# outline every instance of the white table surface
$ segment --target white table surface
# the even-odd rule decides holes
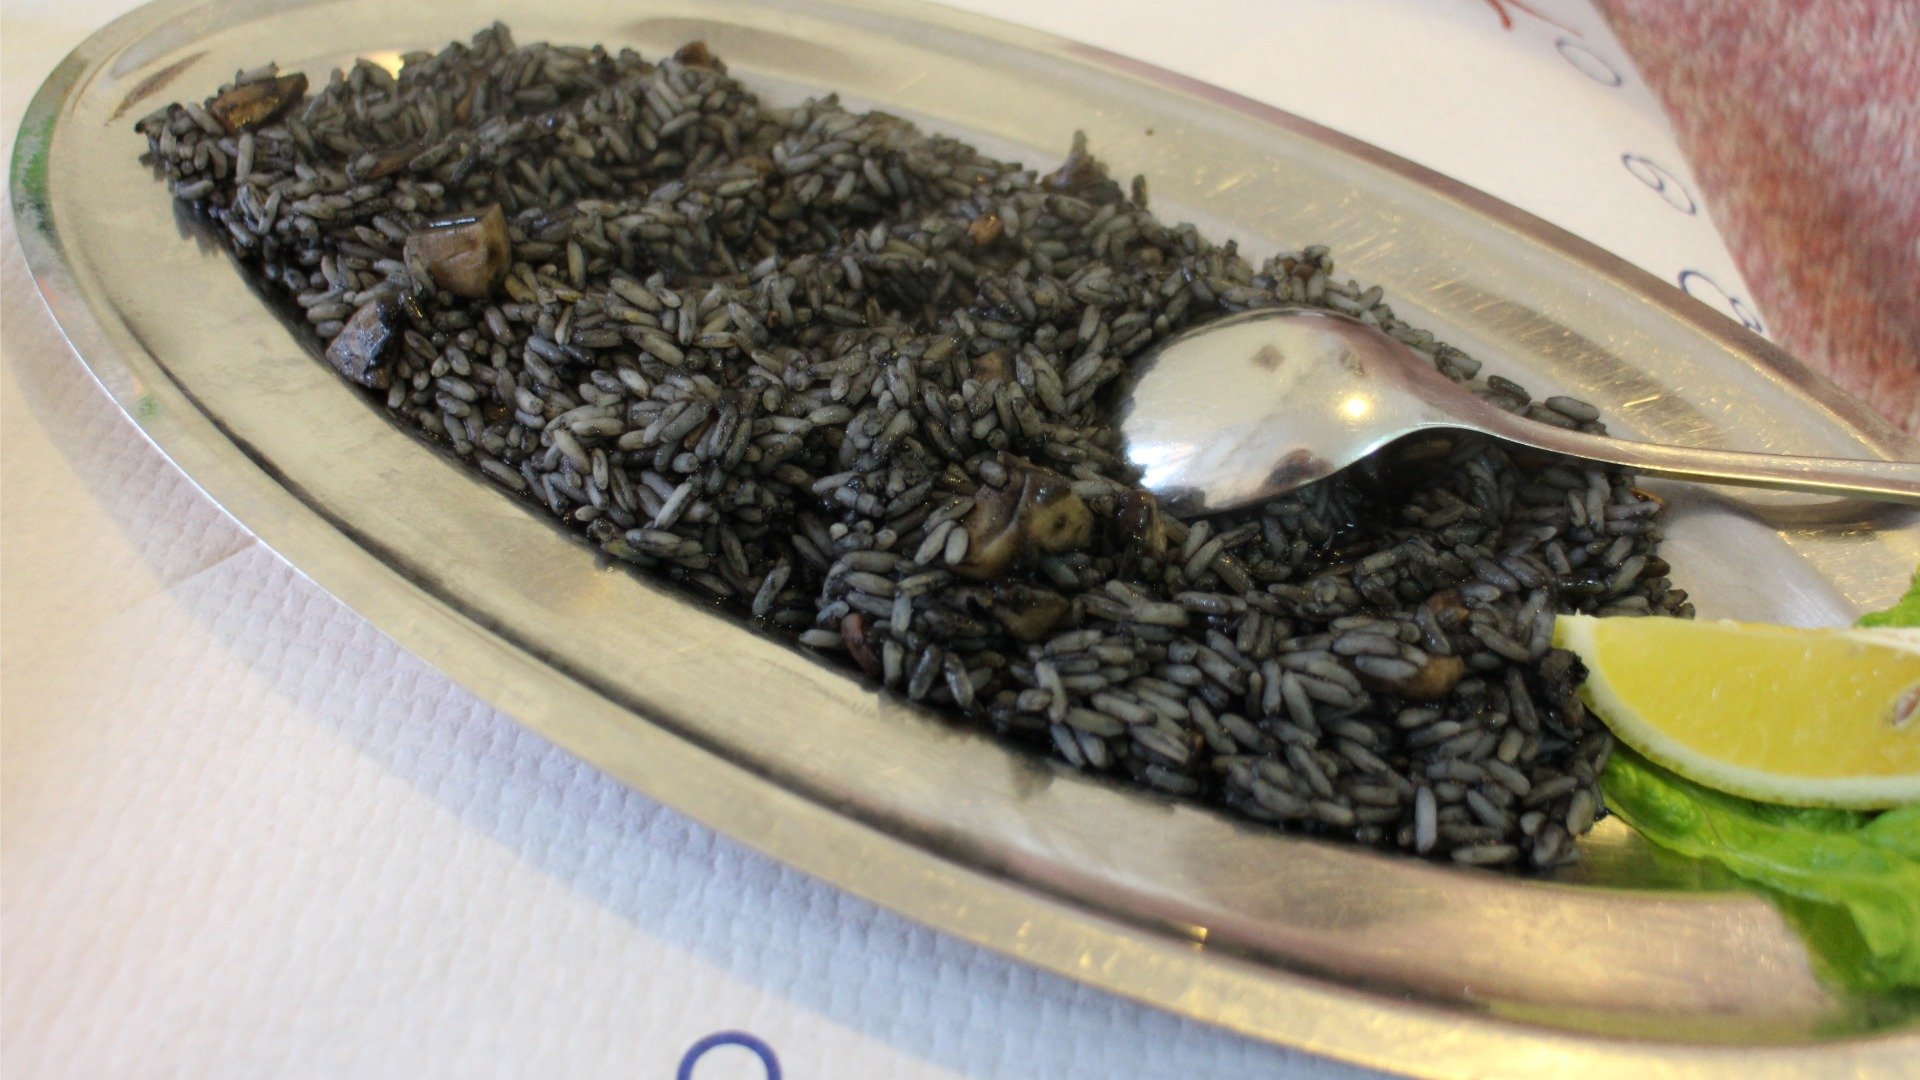
[[[390,642],[250,537],[145,442],[72,358],[34,294],[7,217],[0,395],[0,1055],[7,1077],[206,1076],[672,1076],[696,1041],[723,1030],[748,1031],[775,1051],[785,1077],[1355,1077],[1361,1070],[1257,1043],[1120,1000],[932,932],[775,864],[624,788],[526,732]],[[1618,185],[1609,139],[1679,162],[1653,101],[1632,79],[1613,104],[1554,111],[1465,85],[1455,97],[1392,89],[1367,106],[1339,84],[1274,60],[1306,31],[1349,23],[1330,10],[1395,7],[1416,38],[1492,17],[1481,0],[1305,0],[1245,4],[1196,0],[1175,28],[1140,15],[1140,3],[1060,4],[1023,13],[1027,21],[1208,76],[1437,165],[1580,230],[1667,277],[1692,264],[1738,279],[1704,216],[1653,227],[1644,187]],[[3,137],[9,150],[27,98],[61,55],[130,4],[127,0],[5,0]],[[1521,116],[1464,157],[1433,129],[1498,99]],[[1618,48],[1578,0],[1534,0],[1627,72]],[[696,1080],[765,1075],[749,1051],[729,1045],[698,1059]],[[1526,24],[1509,31],[1544,78],[1565,78],[1548,55],[1563,29]],[[1544,154],[1526,124],[1558,129],[1569,151]],[[967,6],[1014,16],[1017,4],[980,0]]]

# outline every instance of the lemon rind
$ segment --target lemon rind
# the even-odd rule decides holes
[[[1870,777],[1802,777],[1727,763],[1705,756],[1640,719],[1635,711],[1626,707],[1596,664],[1592,664],[1596,618],[1589,616],[1561,616],[1556,627],[1556,643],[1588,661],[1589,675],[1580,692],[1583,700],[1620,740],[1657,764],[1687,778],[1719,790],[1760,801],[1823,808],[1877,810],[1920,802],[1920,773]],[[1920,652],[1920,630],[1847,630],[1846,636]]]

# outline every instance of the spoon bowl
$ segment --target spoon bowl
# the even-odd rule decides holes
[[[1205,514],[1247,506],[1326,478],[1407,434],[1437,428],[1473,431],[1539,450],[1637,469],[1648,474],[1706,482],[1751,485],[1920,505],[1920,463],[1791,457],[1634,442],[1546,424],[1508,412],[1440,372],[1429,359],[1369,324],[1337,313],[1314,309],[1282,307],[1248,311],[1213,321],[1171,338],[1135,366],[1119,410],[1125,456],[1142,474],[1142,483],[1174,514]]]

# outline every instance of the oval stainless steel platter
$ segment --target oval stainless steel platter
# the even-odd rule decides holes
[[[1551,880],[1517,879],[1288,837],[1078,776],[892,699],[722,613],[620,569],[401,429],[340,381],[249,287],[220,249],[173,213],[165,189],[139,161],[132,121],[169,99],[203,97],[235,70],[268,60],[317,74],[361,56],[389,65],[501,18],[522,38],[635,47],[651,54],[703,37],[745,82],[780,101],[832,90],[1037,166],[1055,158],[1081,128],[1118,175],[1146,174],[1162,215],[1190,220],[1253,251],[1324,241],[1354,277],[1383,284],[1400,314],[1465,347],[1520,357],[1511,375],[1538,391],[1574,392],[1603,406],[1616,429],[1650,439],[1779,452],[1915,459],[1920,449],[1829,384],[1689,297],[1568,234],[1429,171],[1274,109],[1132,60],[944,9],[884,0],[682,0],[383,4],[370,0],[162,0],[107,26],[58,67],[29,110],[13,165],[13,206],[32,273],[74,349],[120,406],[208,494],[301,570],[452,678],[621,780],[785,862],[953,934],[1092,984],[1261,1038],[1413,1074],[1480,1077],[1576,1066],[1590,1075],[1661,1075],[1717,1066],[1754,1076],[1834,1069],[1893,1074],[1920,1056],[1913,1003],[1836,994],[1816,980],[1798,939],[1768,904],[1715,888],[1609,821],[1587,839],[1582,866]],[[1675,489],[1668,559],[1704,614],[1834,624],[1892,599],[1920,557],[1920,521],[1912,512],[1809,513],[1803,503]]]

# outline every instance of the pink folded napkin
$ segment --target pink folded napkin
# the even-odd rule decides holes
[[[1908,0],[1599,0],[1598,4],[1668,109],[1711,213],[1753,291],[1774,340],[1911,432],[1920,436],[1920,5]]]

